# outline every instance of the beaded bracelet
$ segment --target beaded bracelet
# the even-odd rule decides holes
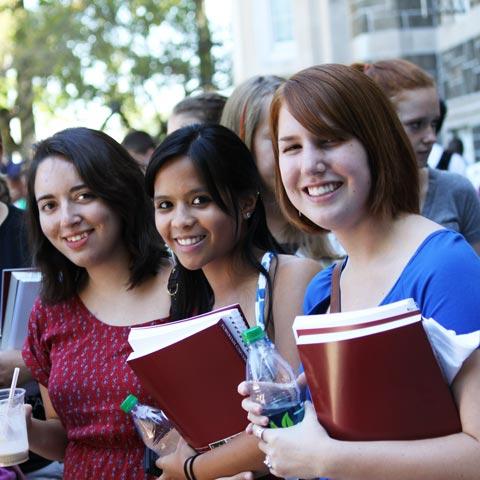
[[[193,463],[196,457],[197,457],[201,454],[199,453],[187,458],[184,463],[184,473],[187,480],[197,480],[194,474],[193,469]]]

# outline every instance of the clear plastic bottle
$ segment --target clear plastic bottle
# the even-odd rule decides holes
[[[137,430],[146,446],[160,456],[171,454],[176,449],[180,436],[171,423],[161,410],[139,403],[136,396],[129,394],[119,407],[125,412],[131,415]]]
[[[299,387],[292,369],[276,349],[273,343],[269,341],[261,327],[257,326],[246,330],[242,334],[244,341],[249,346],[246,371],[246,379],[251,385],[251,399],[262,405],[262,414],[270,418],[269,428],[280,428],[289,427],[301,421],[304,415],[304,408]]]

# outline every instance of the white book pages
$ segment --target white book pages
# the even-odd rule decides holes
[[[203,330],[217,323],[221,320],[225,322],[229,331],[240,346],[245,346],[241,337],[241,332],[247,328],[242,313],[236,308],[217,311],[204,315],[185,320],[170,323],[144,327],[133,327],[129,334],[128,341],[133,350],[128,359],[129,360],[140,357],[161,349],[178,342]]]
[[[353,326],[376,321],[386,318],[390,318],[405,314],[412,312],[418,312],[418,308],[413,299],[409,298],[404,300],[385,305],[354,311],[334,313],[330,313],[318,315],[309,315],[297,316],[293,324],[294,334],[298,344],[298,333],[296,332],[309,329],[345,326]]]
[[[5,314],[3,319],[1,345],[1,350],[19,349],[22,348],[27,333],[28,321],[34,303],[39,293],[41,281],[41,273],[37,271],[25,270],[12,271],[6,301]]]

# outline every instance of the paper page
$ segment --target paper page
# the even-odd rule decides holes
[[[385,305],[367,309],[346,312],[312,315],[297,316],[293,324],[293,328],[296,338],[298,330],[355,325],[376,321],[381,319],[385,319],[412,312],[419,311],[412,297],[404,300]]]
[[[449,385],[451,384],[464,362],[480,345],[480,331],[476,331],[468,334],[456,334],[456,332],[445,328],[433,319],[423,319],[423,325],[436,356],[445,378]]]
[[[199,332],[218,322],[222,318],[237,316],[241,316],[237,308],[227,310],[220,310],[204,315],[181,321],[146,327],[133,327],[130,332],[128,339],[129,343],[134,351],[129,358],[135,358],[148,354],[165,347],[171,345]]]

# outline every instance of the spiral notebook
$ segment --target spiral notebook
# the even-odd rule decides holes
[[[187,442],[198,451],[204,451],[224,443],[244,429],[248,423],[246,415],[241,406],[242,397],[237,393],[237,386],[245,377],[245,364],[247,348],[242,339],[240,334],[249,327],[239,305],[232,305],[205,314],[180,321],[153,326],[132,328],[128,340],[133,350],[127,361],[142,385],[153,397]]]

